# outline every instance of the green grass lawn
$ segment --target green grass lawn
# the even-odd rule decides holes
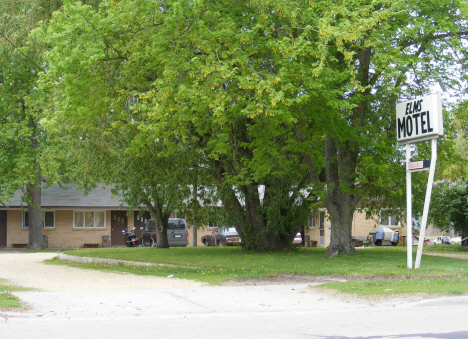
[[[147,247],[137,248],[86,249],[65,252],[74,255],[156,263],[175,266],[165,266],[141,267],[128,264],[114,266],[67,263],[71,265],[106,270],[128,272],[136,274],[162,276],[172,275],[178,278],[185,278],[215,284],[227,279],[244,278],[254,278],[279,275],[284,273],[291,274],[304,274],[322,276],[345,276],[350,280],[346,283],[325,284],[325,288],[338,289],[348,293],[369,294],[412,293],[416,291],[423,291],[427,293],[468,293],[468,260],[424,255],[421,264],[421,269],[406,269],[406,247],[379,247],[358,249],[357,255],[341,255],[331,258],[325,256],[325,248],[295,248],[289,251],[266,251],[262,252],[244,251],[239,247],[196,247],[161,249]],[[456,253],[461,246],[453,245],[453,250],[448,245],[443,248],[433,247],[435,251],[442,251]],[[423,252],[429,254],[429,247],[425,247]],[[369,277],[369,281],[361,280]]]
[[[23,291],[28,290],[30,289],[20,287],[18,286],[11,285],[6,282],[5,281],[0,279],[0,309],[11,308],[16,308],[21,306],[21,303],[19,299],[15,296],[11,294],[11,292],[16,291]]]
[[[444,253],[463,254],[468,254],[468,246],[461,246],[460,244],[452,245],[443,245],[439,244],[439,245],[426,246],[423,250],[423,253],[429,253],[433,252],[438,253]]]
[[[327,283],[316,287],[319,289],[328,289],[335,290],[346,293],[364,296],[385,295],[422,293],[429,294],[461,294],[468,293],[468,277],[459,275],[455,277],[438,277],[434,278],[418,277],[414,277],[409,279],[399,280],[374,280],[350,281],[343,283],[337,282]]]

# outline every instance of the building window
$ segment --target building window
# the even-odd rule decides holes
[[[382,210],[384,211],[381,211],[380,220],[380,225],[383,226],[395,226],[393,227],[399,226],[398,215],[396,214],[390,214],[388,213],[390,212]]]
[[[316,222],[315,216],[314,212],[310,212],[309,215],[308,224],[309,228],[315,228]]]
[[[320,211],[319,214],[319,229],[324,229],[325,223],[325,215],[324,211]]]
[[[42,211],[41,213],[42,227],[48,229],[55,228],[55,215],[54,211]],[[23,228],[29,228],[29,216],[27,211],[23,211]]]
[[[105,228],[105,211],[74,211],[74,228]]]

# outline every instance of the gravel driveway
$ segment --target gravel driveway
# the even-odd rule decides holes
[[[32,253],[17,251],[0,251],[0,279],[4,279],[12,284],[36,289],[46,291],[92,291],[149,289],[180,288],[202,286],[202,283],[180,279],[145,276],[141,276],[122,273],[111,273],[94,270],[81,269],[65,266],[44,264],[43,261],[57,256],[57,253],[44,252]]]

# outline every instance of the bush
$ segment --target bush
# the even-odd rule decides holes
[[[456,181],[445,180],[434,182],[431,206],[429,215],[431,222],[441,229],[447,231],[452,227],[455,230],[463,234],[468,234],[468,181],[460,179]]]

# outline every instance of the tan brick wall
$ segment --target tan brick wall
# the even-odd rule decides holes
[[[85,243],[96,243],[100,245],[102,242],[102,235],[110,235],[110,211],[106,211],[106,228],[102,229],[85,229],[73,228],[73,210],[55,210],[55,230],[50,230],[44,229],[42,233],[48,235],[49,247],[78,248],[83,247]]]
[[[368,236],[369,232],[373,231],[380,228],[380,219],[377,215],[369,219],[366,219],[366,215],[364,210],[358,209],[354,213],[353,218],[352,231],[352,235],[358,237],[363,237]],[[316,240],[319,244],[319,232],[318,223],[316,219],[316,228],[310,228],[306,235],[310,235],[310,240]],[[328,227],[328,221],[326,218],[325,223],[325,245],[320,247],[327,247],[330,242],[330,230]],[[395,230],[399,230],[404,232],[401,227],[391,227]],[[405,226],[405,221],[400,222],[403,227]]]
[[[55,229],[43,229],[43,234],[48,236],[48,243],[49,247],[62,248],[76,248],[83,247],[85,243],[95,243],[101,245],[102,241],[102,235],[110,235],[110,210],[106,212],[106,228],[102,229],[73,229],[73,210],[55,210]],[[29,237],[29,229],[22,229],[22,221],[23,215],[21,210],[8,210],[7,215],[7,246],[11,247],[15,244],[27,244]],[[131,221],[131,227],[133,227],[133,218]],[[129,222],[130,225],[130,217]]]
[[[353,225],[353,230],[352,235],[354,236],[361,237],[366,236],[372,231],[380,228],[380,220],[378,216],[374,216],[374,217],[370,219],[366,219],[366,215],[365,210],[358,209],[354,212]]]
[[[324,245],[320,246],[319,237],[320,232],[319,225],[319,216],[318,212],[314,215],[315,221],[315,228],[308,228],[307,232],[305,234],[309,236],[309,240],[316,241],[317,241],[317,247],[327,247],[329,245],[330,239],[330,230],[328,227],[329,220],[327,219],[328,217],[325,210],[321,210],[321,212],[325,212],[324,229]]]
[[[29,229],[23,229],[22,226],[23,212],[20,210],[7,210],[7,247],[11,247],[15,244],[27,244],[29,239]]]

